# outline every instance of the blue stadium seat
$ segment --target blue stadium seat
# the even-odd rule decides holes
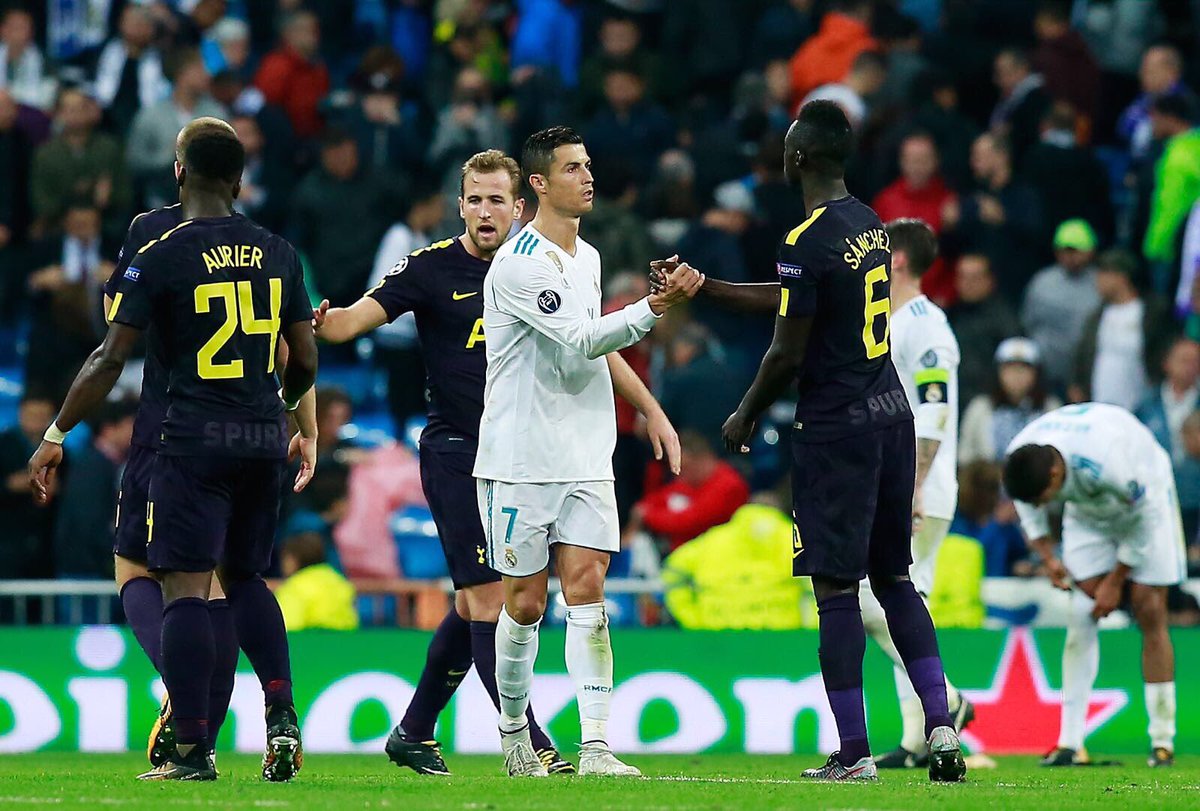
[[[405,577],[415,579],[435,579],[449,576],[444,554],[431,513],[424,507],[411,506],[394,513],[389,524],[396,544],[401,570]]]
[[[318,380],[318,387],[333,386],[343,389],[349,396],[356,410],[373,411],[386,406],[386,378],[370,364],[363,362],[352,364],[329,362],[321,365]]]
[[[8,426],[16,423],[18,406],[24,385],[22,367],[0,367],[0,426]]]
[[[355,413],[352,421],[341,429],[339,438],[356,446],[372,448],[390,444],[398,439],[393,418],[389,412],[372,410]]]

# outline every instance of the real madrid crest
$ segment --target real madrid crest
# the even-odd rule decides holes
[[[510,569],[516,568],[518,561],[515,551],[510,547],[505,547],[505,566]]]

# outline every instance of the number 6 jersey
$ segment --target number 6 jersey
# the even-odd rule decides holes
[[[161,357],[167,367],[169,399],[159,452],[167,455],[257,457],[283,457],[286,453],[283,405],[279,397],[275,361],[279,333],[287,325],[313,317],[298,258],[290,243],[239,215],[184,220],[127,257],[128,264],[113,288],[109,320],[143,330],[151,326],[148,351]]]
[[[876,213],[851,195],[828,202],[812,211],[809,217],[785,236],[779,248],[777,267],[781,285],[780,318],[813,317],[812,331],[798,376],[798,403],[793,437],[799,442],[825,442],[881,428],[913,418],[906,396],[890,357],[889,303],[891,254],[888,235]]]

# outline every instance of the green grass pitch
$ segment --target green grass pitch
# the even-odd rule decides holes
[[[966,784],[930,786],[922,772],[884,772],[878,784],[811,784],[800,780],[799,771],[820,761],[814,756],[638,756],[629,758],[648,774],[644,779],[564,778],[515,781],[499,775],[499,757],[450,757],[451,778],[421,777],[391,765],[384,756],[309,756],[299,777],[291,784],[270,785],[260,781],[255,757],[223,754],[217,759],[222,778],[216,783],[145,784],[132,779],[147,766],[138,755],[33,754],[0,756],[0,808],[5,809],[260,809],[411,809],[415,811],[515,809],[522,811],[579,809],[632,809],[648,811],[675,809],[1003,809],[1007,811],[1091,808],[1179,809],[1200,807],[1200,756],[1182,757],[1173,770],[1149,770],[1141,758],[1127,757],[1123,766],[1061,769],[1039,769],[1034,758],[1000,758],[996,769],[972,771]]]

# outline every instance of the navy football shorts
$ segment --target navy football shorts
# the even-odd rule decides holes
[[[906,576],[911,564],[911,534],[915,468],[915,438],[913,422],[906,422],[824,443],[792,442],[793,460],[792,478],[794,530],[793,571],[794,576],[818,576],[856,582],[868,575]]]
[[[153,465],[147,508],[147,555],[150,568],[155,571],[205,572],[220,565],[239,575],[263,574],[270,566],[279,515],[280,497],[288,465],[284,459],[166,456],[158,454]]]
[[[472,453],[440,452],[422,448],[419,455],[422,486],[439,535],[455,589],[501,581],[501,576],[486,564],[487,546],[479,513],[476,492],[476,482],[472,474],[475,458]]]
[[[147,527],[146,523],[148,492],[153,464],[157,453],[155,449],[133,444],[121,478],[116,520],[114,554],[128,560],[145,563],[147,559],[146,545],[147,541]]]

